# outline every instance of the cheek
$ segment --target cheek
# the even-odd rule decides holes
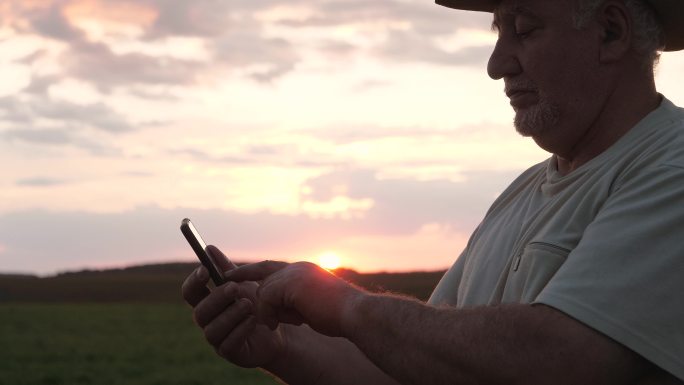
[[[550,36],[536,43],[528,48],[528,52],[523,56],[527,58],[526,63],[521,63],[527,76],[538,83],[539,88],[548,88],[547,93],[552,94],[562,94],[585,90],[590,87],[597,70],[597,62],[592,55],[593,50],[586,45],[586,41],[578,36],[573,40],[569,38],[563,38],[556,36]]]
[[[540,60],[534,63],[530,63],[529,75],[530,79],[536,83],[542,94],[552,99],[556,103],[560,105],[577,104],[588,97],[593,95],[597,90],[597,78],[594,72],[583,63],[581,58],[563,53],[549,53]]]
[[[597,92],[602,82],[598,75],[600,70],[597,59],[592,55],[593,50],[586,46],[583,47],[578,44],[575,48],[571,46],[559,53],[553,60],[558,63],[558,82],[562,84],[568,96],[584,99],[593,97]]]

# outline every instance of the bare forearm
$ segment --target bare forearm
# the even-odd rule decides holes
[[[334,338],[325,336],[316,332],[307,326],[280,325],[285,328],[288,349],[286,355],[264,369],[275,375],[288,384],[294,385],[345,384],[363,384],[398,385],[395,381],[377,367],[353,344],[345,338]]]
[[[550,307],[526,305],[486,306],[468,309],[436,308],[406,298],[368,293],[345,282],[313,264],[266,261],[241,267],[226,274],[228,279],[239,281],[261,281],[257,311],[264,323],[273,326],[287,322],[306,322],[318,332],[330,336],[343,337],[347,340],[298,339],[314,349],[292,350],[289,365],[304,365],[312,361],[318,369],[316,375],[295,383],[386,383],[389,379],[380,375],[383,371],[402,384],[445,384],[568,385],[583,384],[620,385],[637,383],[657,370],[644,359],[620,344],[561,312]],[[350,340],[363,354],[345,344],[329,342]],[[378,369],[368,364],[364,354]],[[374,376],[383,380],[368,380]],[[273,371],[287,379],[280,371]]]
[[[345,334],[379,367],[404,384],[565,384],[590,383],[613,384],[629,383],[642,374],[645,367],[638,356],[593,331],[588,332],[571,320],[554,310],[543,306],[516,305],[493,307],[484,307],[461,310],[430,307],[418,302],[396,297],[373,295],[363,295],[356,300],[345,322]],[[597,361],[599,365],[572,365],[589,360]]]

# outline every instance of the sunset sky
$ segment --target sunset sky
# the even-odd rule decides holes
[[[490,29],[490,15],[449,10],[424,0],[1,0],[0,11],[0,272],[22,272],[46,275],[62,271],[158,262],[196,260],[178,229],[182,218],[191,217],[207,242],[217,245],[238,262],[268,259],[317,261],[320,255],[337,253],[343,265],[362,271],[435,270],[451,265],[493,199],[520,171],[549,156],[530,140],[518,137],[511,125],[513,115],[501,82],[488,79],[485,68],[496,37]],[[658,89],[677,104],[684,105],[684,53],[664,53],[658,71]]]

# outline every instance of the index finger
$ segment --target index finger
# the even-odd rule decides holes
[[[273,261],[268,260],[252,264],[240,266],[232,270],[226,271],[223,274],[227,280],[238,282],[247,281],[261,281],[265,279],[269,276],[287,267],[289,264],[285,262]]]
[[[210,293],[209,289],[207,287],[209,276],[208,272],[204,266],[201,265],[193,271],[184,281],[181,288],[181,292],[184,299],[189,305],[193,307],[195,306]]]

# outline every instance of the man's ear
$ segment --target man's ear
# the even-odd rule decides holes
[[[631,49],[632,39],[632,21],[628,11],[624,4],[620,1],[609,0],[602,6],[597,14],[597,20],[602,31],[599,60],[603,63],[608,63],[617,61],[624,57]]]

